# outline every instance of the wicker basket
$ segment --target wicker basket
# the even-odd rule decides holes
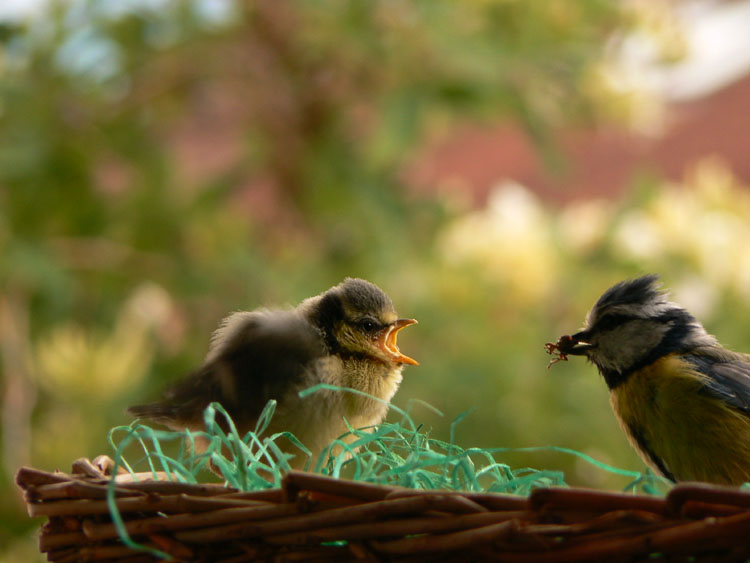
[[[135,481],[128,474],[116,477],[116,502],[131,539],[167,553],[177,561],[346,560],[395,561],[490,560],[535,562],[588,560],[629,561],[652,559],[670,561],[736,561],[750,558],[750,492],[702,484],[679,484],[664,498],[571,488],[537,489],[527,498],[499,494],[422,491],[335,479],[295,471],[286,476],[281,489],[245,493],[214,484],[192,485],[152,479],[150,473]],[[107,504],[108,478],[106,458],[76,461],[71,475],[23,468],[17,474],[17,483],[24,491],[30,517],[47,516],[38,544],[50,561],[155,561],[155,555],[126,546],[119,537]]]

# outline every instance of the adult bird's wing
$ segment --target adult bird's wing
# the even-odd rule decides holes
[[[306,320],[294,311],[275,311],[271,312],[241,312],[227,317],[215,334],[207,359],[201,367],[167,389],[164,400],[152,404],[129,407],[129,412],[135,416],[153,419],[171,426],[200,425],[205,407],[213,401],[220,402],[240,428],[250,429],[270,398],[279,400],[285,391],[302,378],[308,370],[316,369],[316,360],[327,354],[320,332]]]
[[[686,357],[696,368],[700,372],[707,376],[707,380],[702,391],[721,400],[735,408],[750,416],[750,356],[735,354],[729,356],[721,355],[691,355]]]

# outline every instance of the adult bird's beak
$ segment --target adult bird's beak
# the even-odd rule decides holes
[[[414,365],[419,365],[419,362],[408,356],[401,353],[397,345],[397,333],[402,329],[418,322],[416,319],[398,319],[389,326],[387,330],[383,331],[377,339],[377,344],[385,353],[389,355],[394,362],[398,363]]]
[[[554,343],[546,343],[544,347],[547,353],[553,356],[547,367],[548,369],[553,365],[561,361],[567,361],[569,355],[586,355],[587,351],[595,347],[595,345],[589,342],[591,336],[589,332],[585,331],[581,331],[572,335],[563,335]]]
[[[589,350],[595,346],[588,341],[590,338],[590,334],[586,331],[581,331],[569,336],[568,335],[561,337],[558,343],[558,349],[562,354],[571,355],[584,355]]]

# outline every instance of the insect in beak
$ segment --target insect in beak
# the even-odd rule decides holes
[[[588,350],[592,349],[595,346],[586,340],[590,336],[585,330],[572,335],[564,335],[560,337],[556,343],[546,343],[544,347],[547,353],[554,356],[550,361],[547,367],[548,369],[553,365],[561,361],[568,361],[568,355],[585,355]]]

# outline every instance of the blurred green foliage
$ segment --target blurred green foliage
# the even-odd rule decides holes
[[[547,373],[542,344],[578,326],[587,308],[612,281],[648,268],[662,272],[670,285],[683,281],[715,305],[705,313],[729,345],[744,346],[743,274],[710,276],[713,266],[680,246],[628,246],[628,232],[651,220],[659,237],[661,191],[650,189],[617,206],[599,202],[551,212],[520,187],[497,190],[486,210],[461,209],[438,197],[415,196],[405,185],[404,170],[424,143],[465,120],[518,122],[553,162],[555,130],[569,123],[593,123],[620,113],[622,100],[599,80],[612,47],[638,19],[615,2],[394,0],[355,2],[341,0],[116,2],[79,0],[52,4],[48,14],[21,26],[5,24],[0,31],[0,363],[4,389],[1,488],[13,502],[0,509],[0,545],[9,545],[2,561],[34,552],[14,537],[30,534],[36,523],[20,517],[22,506],[11,480],[20,463],[65,470],[75,458],[107,453],[106,429],[128,421],[123,409],[200,363],[211,331],[229,310],[298,302],[339,282],[346,275],[370,278],[389,293],[403,314],[419,318],[420,325],[404,334],[401,346],[423,364],[407,371],[396,405],[418,397],[447,414],[441,419],[425,408],[422,420],[443,440],[454,418],[476,407],[457,427],[457,442],[465,447],[519,447],[551,444],[578,449],[612,464],[642,469],[609,413],[606,390],[589,366],[572,362]],[[736,214],[734,181],[715,166],[695,182],[697,202],[678,223],[705,214],[704,196],[717,213]],[[626,483],[600,481],[572,458],[551,451],[505,459],[510,465],[565,470],[568,483],[621,488]],[[746,236],[739,225],[725,237]]]

